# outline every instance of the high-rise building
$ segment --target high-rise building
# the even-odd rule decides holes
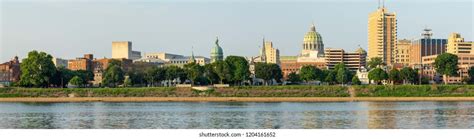
[[[133,51],[132,48],[132,42],[130,41],[113,41],[112,44],[112,58],[115,59],[119,59],[124,58],[133,60],[142,58],[141,57],[141,52],[137,51]]]
[[[446,52],[446,48],[447,40],[445,39],[433,39],[432,36],[431,29],[425,28],[423,34],[422,32],[422,37],[423,38],[412,41],[412,44],[410,48],[410,65],[418,65],[422,63],[422,57],[426,56],[437,55],[441,54]]]
[[[410,64],[410,57],[411,41],[406,39],[401,39],[403,40],[398,40],[397,47],[396,45],[395,52],[395,63],[401,64],[405,66]]]
[[[280,63],[280,59],[279,50],[273,47],[273,43],[270,41],[266,41],[265,40],[264,45],[262,48],[263,53],[262,58],[264,58],[265,62],[268,63],[274,63],[279,65]]]
[[[218,61],[222,61],[224,59],[223,52],[222,48],[220,47],[218,38],[216,37],[215,45],[211,50],[211,63]]]
[[[353,52],[346,52],[342,49],[326,48],[325,51],[326,64],[328,69],[334,69],[335,65],[339,64],[340,63],[344,63],[348,69],[352,71],[356,71],[366,66],[366,62],[367,52],[361,48],[360,48]]]
[[[447,47],[447,51],[448,53],[457,54],[474,54],[474,50],[472,47],[474,46],[474,42],[465,42],[464,40],[459,33],[452,33],[448,39]]]
[[[312,51],[317,51],[317,55],[319,56],[323,56],[324,54],[324,46],[323,41],[321,35],[317,32],[314,24],[312,24],[309,31],[305,34],[303,42],[303,48],[301,52],[301,56],[308,56],[311,52]]]
[[[368,59],[375,58],[373,57],[378,57],[382,58],[387,65],[391,65],[394,61],[394,50],[397,42],[397,22],[395,13],[389,13],[385,7],[379,7],[376,11],[369,14],[368,23]]]

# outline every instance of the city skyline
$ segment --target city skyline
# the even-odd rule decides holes
[[[2,2],[1,60],[6,61],[17,55],[24,59],[28,51],[35,50],[44,51],[56,57],[70,59],[81,56],[85,53],[92,53],[97,57],[111,57],[110,45],[111,41],[132,41],[134,49],[143,53],[166,52],[187,55],[191,55],[191,47],[194,46],[194,54],[208,57],[216,35],[218,36],[225,55],[257,56],[260,48],[262,36],[272,41],[275,48],[279,49],[282,56],[291,55],[298,55],[302,45],[304,36],[313,21],[323,40],[326,48],[342,48],[349,51],[357,49],[359,45],[367,51],[367,18],[369,14],[377,9],[377,0],[372,0],[357,2],[345,0],[352,3],[348,5],[338,2],[330,2],[322,0],[316,2],[302,1],[287,3],[293,1],[282,1],[274,2],[260,1],[256,2],[242,1],[237,3],[210,1],[213,3],[203,3],[186,0],[175,2],[152,2],[146,1],[132,2],[122,1],[116,2],[106,1],[94,2],[76,1],[67,3],[50,1],[44,2],[23,1],[19,2],[7,1]],[[424,3],[420,0],[415,2],[401,1],[391,1],[385,2],[385,7],[391,12],[397,13],[398,25],[398,39],[413,39],[420,38],[425,25],[434,30],[434,38],[448,38],[449,33],[456,32],[461,34],[468,40],[472,40],[472,13],[468,12],[472,7],[471,1],[434,1],[432,6],[423,7],[426,11],[413,12],[417,6],[430,3]],[[160,19],[175,19],[168,21],[158,21],[147,18],[156,17]],[[124,13],[120,14],[121,9],[113,9],[123,7],[131,7]],[[279,8],[289,8],[294,10],[287,13]],[[29,11],[24,8],[39,9],[44,8],[40,11]],[[162,15],[153,15],[156,10],[165,13]],[[428,9],[443,9],[438,11],[433,11]],[[64,20],[75,16],[71,21]],[[55,13],[61,10],[65,13]],[[329,10],[335,7],[340,9]],[[97,12],[98,8],[104,11]],[[24,21],[36,21],[34,23]],[[182,11],[177,13],[173,11]]]

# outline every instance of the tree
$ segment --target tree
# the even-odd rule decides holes
[[[123,82],[124,82],[124,87],[129,87],[133,86],[133,85],[132,81],[129,76],[125,77],[125,78]]]
[[[382,69],[380,68],[374,68],[376,69],[372,69],[368,74],[369,81],[370,80],[372,80],[376,82],[376,84],[380,84],[380,82],[387,79],[388,77],[387,73]]]
[[[82,87],[84,83],[84,82],[81,77],[77,76],[74,76],[69,82],[69,84],[74,85],[78,87]]]
[[[124,79],[124,73],[122,69],[119,66],[115,65],[109,65],[104,73],[104,77],[102,81],[102,83],[106,86],[112,87],[116,87],[120,84],[123,83]]]
[[[281,82],[281,80],[283,77],[282,71],[279,65],[272,63],[268,64],[268,65],[270,68],[271,75],[272,79],[276,80],[277,82]]]
[[[288,81],[289,81],[294,84],[295,83],[299,83],[301,81],[300,77],[297,73],[293,72],[292,71],[289,75],[288,73]]]
[[[88,85],[90,81],[94,80],[94,75],[92,71],[84,70],[76,70],[78,71],[74,71],[74,74],[80,77],[81,79],[82,77],[83,83],[84,85]]]
[[[166,69],[164,68],[152,67],[147,69],[146,68],[144,75],[145,73],[144,78],[150,86],[155,86],[155,83],[159,83],[167,78],[165,78],[166,74]]]
[[[416,75],[417,73],[416,71],[409,67],[405,67],[401,69],[400,72],[400,76],[403,81],[403,84],[406,84],[407,82],[414,83],[416,79]]]
[[[327,74],[325,78],[325,82],[327,82],[329,84],[334,84],[334,83],[336,80],[336,75],[337,73],[335,71],[331,70],[327,70]]]
[[[447,77],[449,76],[453,76],[457,74],[458,66],[458,56],[453,54],[448,53],[444,53],[442,54],[437,56],[437,57],[435,60],[434,67],[435,65],[436,72],[442,74],[443,76],[444,83],[447,84]]]
[[[472,84],[473,82],[474,84],[474,66],[471,66],[468,71],[469,79],[468,78],[468,83]]]
[[[56,72],[53,78],[52,79],[52,84],[57,87],[61,87],[62,88],[67,87],[68,82],[77,74],[75,72],[68,69],[62,66],[57,68],[56,67]]]
[[[214,70],[216,73],[218,75],[220,84],[223,84],[225,80],[226,81],[230,81],[232,77],[231,68],[227,62],[223,61],[217,61],[213,63],[214,65]]]
[[[299,72],[299,76],[301,79],[302,80],[306,82],[316,80],[317,78],[316,72],[317,68],[313,66],[309,65],[306,65],[302,67],[301,68]]]
[[[141,85],[139,86],[146,84],[147,79],[146,81],[145,78],[145,73],[142,72],[144,71],[138,70],[132,70],[134,71],[130,71],[125,75],[127,75],[130,81],[130,84],[127,86],[132,86]],[[124,82],[126,86],[127,85],[126,82],[127,78]]]
[[[399,83],[402,79],[400,75],[400,71],[398,69],[394,68],[389,72],[389,79],[392,83],[393,84]]]
[[[49,85],[52,81],[52,79],[56,72],[56,67],[55,67],[53,62],[52,61],[52,56],[48,54],[43,52],[32,51],[28,53],[28,57],[22,60],[21,67],[21,71],[22,73],[20,77],[20,86],[27,87],[48,87]]]
[[[346,67],[344,63],[340,62],[342,63],[337,64],[334,68],[334,72],[336,73],[336,78],[337,82],[343,84],[349,81],[350,73]]]
[[[250,76],[249,66],[247,61],[244,57],[238,56],[228,56],[225,58],[225,62],[227,62],[231,70],[232,76],[231,78],[233,82],[234,82],[240,85],[241,83],[242,82],[248,80]]]
[[[184,66],[185,72],[186,70],[187,77],[191,82],[191,84],[195,84],[201,77],[203,77],[204,72],[204,68],[198,64],[194,63],[189,63],[191,64],[187,64]]]
[[[384,63],[381,57],[373,57],[373,59],[372,57],[368,63],[367,63],[369,67],[369,68],[373,69],[379,66],[383,66],[384,64]]]
[[[361,82],[357,76],[353,76],[352,80],[352,84],[355,85],[361,85]]]
[[[211,85],[212,84],[219,82],[219,78],[215,71],[213,67],[214,64],[206,64],[204,67],[204,71],[203,75],[208,81],[208,83],[209,81]]]
[[[256,63],[255,66],[255,74],[256,78],[259,78],[264,80],[266,85],[268,85],[268,82],[272,80],[276,80],[277,82],[281,81],[282,76],[282,72],[280,68],[277,64],[269,63]]]

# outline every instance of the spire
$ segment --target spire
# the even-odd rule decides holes
[[[310,31],[316,32],[315,25],[314,26],[314,22],[313,20],[311,27],[310,26]]]
[[[193,49],[194,51],[194,47],[192,45],[192,53],[190,58],[188,62],[189,63],[194,63],[197,61],[195,59]]]
[[[215,42],[216,46],[219,46],[218,42],[219,43],[218,35],[217,37],[216,35],[216,41]]]
[[[261,62],[266,62],[266,55],[265,42],[265,38],[264,36],[262,41],[261,56]]]

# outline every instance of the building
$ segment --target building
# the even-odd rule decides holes
[[[130,41],[113,41],[112,44],[112,58],[115,59],[119,59],[124,58],[133,60],[142,58],[141,57],[141,52],[137,51],[133,51],[132,46],[132,42]]]
[[[410,64],[410,57],[411,41],[406,39],[401,39],[403,40],[398,40],[397,47],[396,45],[395,52],[395,62],[396,64],[400,64],[406,66]]]
[[[268,63],[280,64],[280,55],[279,50],[273,47],[273,43],[270,41],[266,41],[265,43],[264,41],[264,46],[262,47],[264,56],[265,58],[265,62]]]
[[[218,61],[222,61],[224,58],[223,53],[223,49],[220,47],[218,38],[216,37],[215,45],[211,50],[211,56],[210,54],[211,59],[211,63]]]
[[[462,83],[464,79],[469,78],[468,71],[470,67],[474,66],[474,51],[472,51],[474,44],[472,41],[466,43],[459,33],[452,33],[449,38],[447,42],[447,51],[458,56],[458,72],[456,76],[451,76],[447,78],[447,83]],[[421,72],[423,76],[429,79],[434,82],[438,82],[439,83],[443,81],[442,75],[437,73],[434,67],[435,58],[439,55],[431,55],[422,57],[422,68]]]
[[[323,41],[321,35],[317,32],[314,24],[312,24],[310,28],[309,32],[306,33],[303,40],[303,44],[302,46],[303,48],[301,52],[301,56],[307,56],[312,51],[317,51],[317,55],[321,57],[324,55],[324,46]]]
[[[320,57],[316,57],[317,53],[318,52],[313,51],[312,56],[313,57],[308,57],[288,56],[281,56],[280,59],[280,68],[281,68],[284,79],[287,79],[288,75],[293,72],[298,73],[302,66],[309,65],[316,67],[320,69],[327,69],[326,63],[325,59]]]
[[[474,42],[465,42],[464,40],[459,33],[452,33],[448,39],[447,47],[447,51],[448,53],[457,54],[474,54],[474,48],[473,50]]]
[[[93,61],[93,55],[91,54],[85,54],[84,57],[80,57],[72,60],[69,60],[67,65],[69,66],[67,68],[71,70],[85,70],[92,71],[93,69],[93,64],[92,59]]]
[[[194,56],[193,52],[192,55],[193,56],[186,56],[174,54],[167,53],[163,52],[158,52],[160,53],[146,53],[144,57],[140,59],[134,60],[134,63],[139,62],[154,62],[159,66],[166,66],[173,65],[181,67],[191,62],[190,59],[194,59],[194,62],[198,64],[204,66],[202,65],[209,64],[211,60],[211,59],[201,56]]]
[[[445,39],[433,39],[432,36],[431,29],[426,28],[422,34],[422,38],[412,41],[412,44],[410,48],[410,65],[414,66],[422,63],[422,57],[426,56],[437,55],[441,54],[446,52],[446,48],[447,40]]]
[[[103,59],[95,59],[92,61],[93,65],[93,69],[94,79],[91,83],[95,86],[101,86],[101,85],[103,78],[103,74],[108,67],[110,62],[113,60],[121,61],[120,62],[121,67],[125,72],[130,70],[132,66],[132,60],[123,58],[119,59],[101,58]]]
[[[366,62],[367,52],[361,48],[360,48],[353,52],[346,52],[342,49],[326,48],[325,51],[325,58],[326,64],[328,69],[334,69],[335,65],[339,64],[340,63],[344,63],[348,69],[352,71],[356,71],[360,69],[361,68],[366,66]]]
[[[366,68],[364,67],[359,68],[356,72],[356,75],[364,86],[364,84],[368,84],[370,83],[368,77],[368,72]]]
[[[13,82],[18,82],[20,79],[21,72],[20,68],[20,64],[19,60],[17,56],[16,55],[13,59],[7,62],[0,64],[0,86],[11,86],[9,85]]]
[[[67,68],[68,66],[68,60],[54,57],[52,60],[55,66],[58,67],[63,67]]]
[[[389,13],[387,9],[383,6],[378,8],[377,11],[373,12],[369,14],[368,23],[368,59],[375,58],[373,57],[378,57],[382,58],[387,65],[391,65],[395,60],[394,55],[394,50],[397,42],[397,22],[395,13]]]

